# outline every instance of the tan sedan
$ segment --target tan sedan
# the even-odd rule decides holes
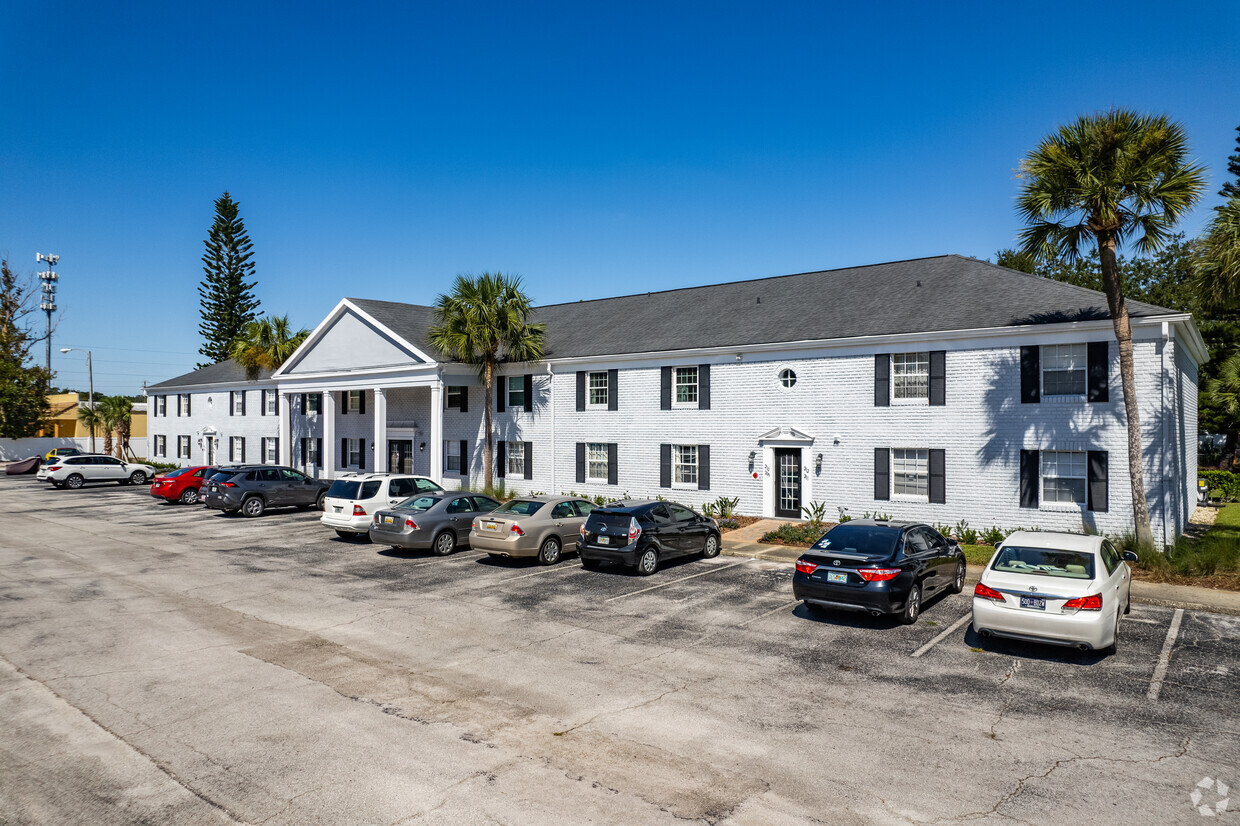
[[[556,496],[532,496],[513,499],[491,512],[474,518],[468,542],[472,548],[486,552],[493,557],[537,557],[541,564],[550,565],[558,562],[565,547],[573,548],[581,527],[594,505],[582,499]]]

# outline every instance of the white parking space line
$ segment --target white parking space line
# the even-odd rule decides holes
[[[505,578],[496,583],[501,585],[505,583],[530,577],[547,574],[560,573],[583,570],[580,566],[570,565],[562,565],[560,566],[543,568],[533,572]]]
[[[742,565],[748,564],[751,560],[747,559],[740,562],[734,563],[670,581],[668,582],[609,598],[604,602],[609,602],[662,588],[691,579],[715,573]]]
[[[402,567],[417,567],[430,564],[460,562],[465,561],[476,561],[482,558],[486,554],[479,554],[474,556],[465,556],[455,555],[447,557],[434,557],[415,561],[404,564]]]
[[[1147,695],[1147,699],[1152,702],[1157,701],[1168,669],[1171,653],[1180,628],[1184,610],[1176,608],[1170,626],[1167,633]]]
[[[799,605],[801,600],[795,600],[791,602],[786,603],[743,622],[739,623],[736,627],[743,627],[749,624],[770,616],[781,611],[785,611],[789,608]]]
[[[941,641],[949,636],[971,619],[972,615],[971,611],[959,619],[920,648],[911,655],[914,658],[919,658]]]

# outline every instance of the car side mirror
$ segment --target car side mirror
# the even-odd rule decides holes
[[[1128,562],[1135,562],[1139,561],[1138,555],[1136,553],[1129,551],[1123,551],[1123,559]]]

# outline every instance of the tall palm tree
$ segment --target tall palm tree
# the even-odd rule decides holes
[[[1128,436],[1128,459],[1137,541],[1146,548],[1153,544],[1143,478],[1140,425],[1134,375],[1131,329],[1117,264],[1117,247],[1131,240],[1139,252],[1154,252],[1168,240],[1177,221],[1199,198],[1204,186],[1204,169],[1187,161],[1186,136],[1181,126],[1164,116],[1144,116],[1128,110],[1114,110],[1081,117],[1044,139],[1020,164],[1021,191],[1016,206],[1027,227],[1020,232],[1021,252],[1038,258],[1076,260],[1087,245],[1096,245],[1104,287],[1118,345]]]
[[[1197,292],[1207,307],[1218,309],[1240,302],[1240,198],[1234,197],[1215,209],[1215,215],[1208,226],[1202,244],[1202,252],[1195,275]]]
[[[290,319],[286,316],[266,316],[245,325],[242,335],[232,343],[229,349],[230,357],[244,367],[248,381],[256,380],[263,369],[274,371],[288,359],[310,333],[305,328],[292,333]]]
[[[98,408],[98,401],[92,408],[88,403],[79,405],[77,413],[79,423],[87,429],[92,437],[91,444],[92,451],[95,443],[93,437],[101,431],[107,432],[108,428]],[[105,453],[110,447],[110,436],[105,444]]]
[[[78,414],[79,422],[88,427],[93,434],[101,432],[103,437],[103,453],[108,455],[112,454],[113,442],[113,433],[116,426],[117,407],[110,401],[111,397],[96,397],[93,409],[91,406],[79,407]]]
[[[435,304],[437,322],[428,332],[429,343],[451,359],[477,366],[484,389],[484,429],[486,436],[483,471],[485,485],[490,487],[493,476],[493,387],[495,367],[502,363],[521,363],[541,359],[544,353],[545,325],[528,321],[532,311],[531,299],[522,291],[520,277],[485,272],[477,276],[457,275],[451,293],[438,295]]]
[[[112,428],[116,434],[116,458],[124,458],[129,451],[132,417],[133,402],[130,398],[123,396],[106,396],[99,403],[104,411],[104,417],[112,421]]]

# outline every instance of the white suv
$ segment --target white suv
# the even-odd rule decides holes
[[[84,454],[54,459],[41,466],[36,475],[37,479],[49,482],[55,487],[81,488],[85,482],[116,482],[122,485],[134,484],[141,485],[154,476],[154,468],[146,464],[127,463],[107,455]]]
[[[367,537],[375,510],[391,507],[412,496],[424,493],[443,492],[442,486],[425,477],[401,474],[377,473],[344,474],[333,482],[326,495],[321,523],[336,530],[337,534],[343,538]]]

